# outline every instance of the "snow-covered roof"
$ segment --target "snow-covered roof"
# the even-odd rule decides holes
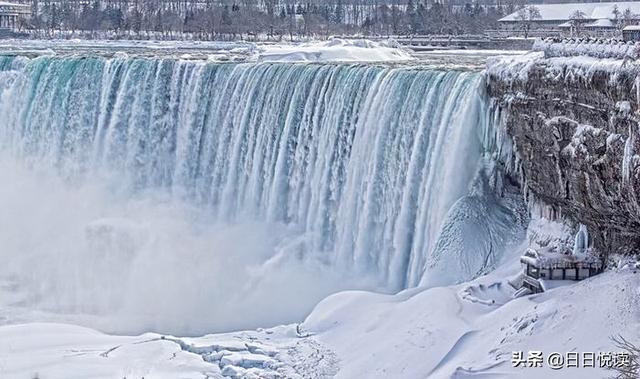
[[[0,7],[30,7],[30,5],[26,4],[21,4],[6,2],[0,2]]]
[[[540,12],[541,18],[533,21],[563,21],[570,20],[572,15],[577,11],[583,12],[585,16],[585,20],[614,19],[613,10],[616,5],[620,14],[624,13],[627,8],[635,15],[640,15],[640,2],[606,2],[604,3],[578,3],[556,4],[544,4],[534,5]],[[515,12],[500,19],[501,22],[511,22],[518,21],[517,18],[518,11]]]
[[[582,26],[589,28],[615,28],[615,25],[616,26],[614,22],[607,18],[605,19],[599,19],[584,25]]]
[[[598,269],[602,267],[602,262],[596,255],[591,252],[579,255],[554,252],[547,252],[543,253],[532,249],[528,249],[520,260],[523,263],[531,265],[540,268],[594,268]]]
[[[623,28],[624,31],[640,31],[640,25],[630,25]]]

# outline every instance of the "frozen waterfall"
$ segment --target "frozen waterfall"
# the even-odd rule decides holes
[[[466,194],[481,154],[479,135],[490,119],[479,89],[482,79],[480,73],[442,70],[410,66],[315,64],[213,63],[167,59],[76,57],[0,57],[0,150],[34,167],[56,171],[64,180],[90,182],[94,177],[108,178],[114,189],[133,195],[152,188],[201,208],[222,224],[259,220],[286,224],[300,237],[294,249],[301,254],[315,254],[328,264],[375,276],[380,287],[392,291],[417,285],[446,213],[454,202]]]

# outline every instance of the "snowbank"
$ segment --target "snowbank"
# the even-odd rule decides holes
[[[325,42],[313,42],[294,45],[265,45],[260,47],[260,52],[258,56],[258,61],[275,62],[366,62],[389,61],[408,61],[414,59],[407,50],[403,48],[396,42],[392,40],[376,42],[364,39],[356,40],[347,40],[335,38]]]
[[[320,303],[303,324],[211,335],[193,338],[180,338],[149,333],[138,336],[112,336],[79,326],[36,323],[0,326],[0,378],[48,378],[52,379],[146,377],[159,379],[170,378],[221,378],[225,376],[253,378],[323,378],[328,377],[347,378],[464,378],[468,377],[505,378],[600,378],[612,375],[600,367],[551,369],[545,360],[541,367],[512,367],[512,352],[541,351],[546,358],[552,351],[564,354],[570,352],[619,353],[609,337],[621,334],[634,343],[640,338],[639,311],[640,273],[632,268],[610,271],[579,283],[569,283],[544,293],[513,299],[514,290],[507,279],[514,276],[520,269],[516,261],[511,261],[492,274],[458,286],[408,290],[395,295],[385,295],[359,291],[342,292],[329,297]]]
[[[118,336],[108,335],[80,326],[50,323],[31,323],[18,325],[5,325],[0,328],[0,378],[88,379],[93,378],[152,378],[156,379],[201,378],[220,379],[224,377],[274,379],[279,378],[298,379],[314,377],[325,378],[334,376],[338,367],[335,355],[313,339],[299,336],[294,325],[277,327],[272,329],[240,332],[207,336],[196,338],[179,338],[149,333],[138,336]]]
[[[636,64],[629,64],[628,60],[616,58],[600,58],[586,55],[566,56],[555,56],[547,57],[543,51],[536,51],[524,55],[516,56],[503,56],[488,59],[486,73],[491,79],[507,84],[515,82],[526,82],[533,71],[537,69],[543,71],[544,76],[548,79],[559,82],[565,81],[570,82],[589,79],[598,73],[610,73],[619,74],[625,71],[636,72]]]
[[[78,326],[36,323],[0,326],[0,378],[98,378],[107,377],[198,378],[203,377],[284,378],[399,378],[541,378],[600,378],[612,375],[596,361],[595,367],[551,369],[546,358],[552,353],[612,353],[620,352],[610,337],[621,335],[633,342],[640,340],[640,273],[637,262],[620,262],[617,268],[583,281],[554,283],[545,293],[515,298],[512,284],[522,271],[518,259],[523,248],[512,250],[497,270],[485,276],[456,286],[413,289],[390,295],[359,291],[348,291],[335,294],[320,302],[302,324],[185,338],[148,333],[138,336],[111,336]],[[529,227],[529,243],[568,242],[570,232],[565,225],[537,218]],[[527,357],[529,351],[541,351],[545,359],[540,367],[513,367],[513,352],[522,352]]]
[[[539,39],[534,43],[533,50],[536,51],[544,52],[545,57],[556,57],[587,56],[597,58],[630,59],[637,59],[640,55],[640,43],[631,41],[626,42],[615,40],[608,40],[600,39],[594,40],[588,39],[565,39],[561,40],[547,39],[541,40]]]
[[[49,55],[57,54],[68,55],[83,53],[112,56],[114,54],[140,56],[165,56],[190,60],[227,61],[303,62],[386,62],[409,61],[415,59],[408,50],[393,40],[380,41],[376,42],[364,39],[344,39],[334,38],[327,41],[317,41],[294,44],[281,43],[273,44],[246,42],[231,42],[171,41],[103,40],[23,40],[9,39],[0,41],[0,49],[9,54],[20,54],[29,53]]]
[[[618,353],[620,349],[616,348],[609,337],[620,334],[637,343],[640,333],[638,320],[640,275],[628,269],[624,272],[608,272],[578,283],[573,282],[541,294],[512,299],[513,288],[506,279],[508,272],[493,274],[459,286],[408,291],[394,296],[355,292],[336,294],[321,302],[303,324],[320,342],[334,350],[342,363],[337,378],[369,377],[374,378],[392,377],[397,378],[464,378],[471,377],[494,378],[565,378],[569,377],[592,378],[609,377],[612,373],[600,367],[551,369],[547,363],[546,356],[555,351],[564,355],[568,352]],[[541,367],[512,367],[512,353],[520,351],[527,357],[528,351],[542,351],[545,359]],[[511,274],[516,274],[518,266],[512,265]]]

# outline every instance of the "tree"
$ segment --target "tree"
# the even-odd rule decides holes
[[[622,16],[623,22],[623,26],[627,26],[633,23],[634,17],[633,13],[632,12],[629,8],[626,8],[623,13]]]
[[[614,379],[637,379],[640,375],[640,348],[621,336],[611,338],[617,348],[621,349],[629,358],[628,365],[616,365],[610,369],[616,372]]]
[[[522,25],[523,30],[525,39],[528,38],[528,34],[532,23],[536,20],[541,19],[541,15],[539,9],[532,5],[528,5],[530,6],[526,6],[518,11],[515,17]]]
[[[586,19],[586,15],[583,11],[579,10],[575,10],[570,16],[571,30],[572,36],[575,32],[576,35],[580,33],[581,26],[585,19]]]
[[[304,36],[327,36],[331,34],[353,33],[394,34],[479,34],[497,27],[497,20],[502,17],[505,6],[483,6],[476,2],[467,2],[455,7],[443,0],[406,0],[406,6],[395,0],[389,2],[377,0],[335,0],[331,2],[299,0],[84,0],[19,0],[32,4],[31,18],[24,18],[20,26],[41,35],[50,35],[54,32],[69,32],[68,36],[80,35],[92,38],[103,36],[100,32],[109,30],[117,37],[149,38],[149,33],[161,34],[162,38],[222,39],[264,35],[279,38],[288,31],[290,40]],[[528,21],[535,19],[538,12],[525,10],[522,19]],[[507,0],[508,5],[521,0]]]

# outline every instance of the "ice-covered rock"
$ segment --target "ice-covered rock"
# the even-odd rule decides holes
[[[551,209],[550,215],[553,220],[569,219],[574,224],[583,224],[589,229],[592,246],[603,252],[630,252],[640,248],[640,185],[640,137],[637,113],[640,67],[635,62],[623,59],[586,56],[564,56],[554,53],[546,58],[538,56],[520,57],[517,65],[511,59],[496,59],[487,71],[487,87],[489,94],[504,112],[504,129],[513,142],[513,158],[519,162],[520,177],[528,204],[541,203]],[[612,48],[619,45],[600,44],[602,48]],[[554,44],[546,48],[553,50],[561,46]]]
[[[581,224],[577,233],[576,233],[574,245],[573,250],[573,255],[585,255],[589,246],[589,239],[587,229],[585,225]]]

